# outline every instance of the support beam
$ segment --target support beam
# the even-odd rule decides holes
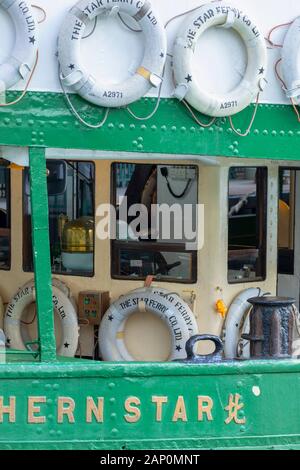
[[[45,150],[41,148],[31,148],[29,152],[30,170],[31,202],[32,224],[33,254],[34,264],[38,325],[39,336],[41,351],[41,361],[50,362],[56,360],[56,346],[54,330],[54,320],[52,298],[51,265],[50,260],[50,252],[48,210],[48,198]]]

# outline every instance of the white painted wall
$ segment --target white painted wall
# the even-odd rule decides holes
[[[130,70],[135,70],[141,62],[143,47],[142,35],[131,32],[124,27],[118,19],[100,20],[95,35],[83,41],[82,50],[85,64],[102,79],[119,82],[124,79],[130,74]],[[237,36],[233,32],[222,29],[215,29],[205,33],[197,48],[196,60],[198,72],[205,87],[219,91],[228,91],[238,82],[239,78],[245,67],[245,53],[243,45]],[[47,13],[47,21],[40,25],[40,58],[37,70],[30,87],[31,90],[61,92],[57,74],[57,60],[55,56],[58,33],[64,16],[70,7],[75,4],[77,0],[35,0],[34,3],[44,8]],[[255,21],[265,36],[273,26],[290,21],[300,14],[300,0],[233,0],[232,4],[242,9],[249,17]],[[274,74],[274,65],[280,54],[280,49],[268,51],[269,60],[268,85],[261,97],[261,102],[278,103],[288,103]],[[153,5],[159,13],[164,23],[176,15],[201,4],[201,0],[152,0]],[[14,39],[13,26],[7,14],[0,8],[0,25],[1,37],[0,62],[11,53]],[[169,57],[162,97],[171,97],[173,90],[172,78]],[[171,53],[175,35],[184,17],[169,24],[168,31],[169,52]],[[274,37],[280,44],[284,36],[286,28],[277,31]],[[42,17],[41,13],[35,10],[38,18]],[[156,89],[149,95],[156,96]],[[23,84],[19,83],[18,89],[22,88]]]

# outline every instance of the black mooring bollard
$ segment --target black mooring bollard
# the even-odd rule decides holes
[[[277,358],[290,358],[292,355],[292,350],[294,323],[294,308],[295,300],[291,298],[265,296],[267,297],[258,297],[249,299],[248,302],[253,305],[253,309],[250,315],[250,333],[242,335],[242,338],[250,341],[250,357],[254,359]]]

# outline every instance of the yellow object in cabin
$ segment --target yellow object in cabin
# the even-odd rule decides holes
[[[63,228],[62,241],[62,251],[69,253],[93,253],[94,249],[94,220],[90,217],[80,217],[82,218],[65,223]]]

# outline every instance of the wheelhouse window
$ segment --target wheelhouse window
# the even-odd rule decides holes
[[[266,249],[267,215],[267,168],[243,167],[235,167],[230,169],[229,173],[228,230],[228,279],[229,283],[249,282],[253,281],[264,280],[266,276]]]
[[[278,230],[278,274],[285,274],[294,275],[294,241],[295,219],[295,202],[296,180],[296,170],[280,168],[279,173],[279,187]]]
[[[198,171],[196,166],[116,163],[112,165],[113,203],[116,209],[116,237],[112,241],[112,277],[117,279],[136,280],[143,280],[150,274],[157,280],[183,283],[193,283],[197,281],[197,249],[191,249],[191,244],[197,239],[197,217]]]
[[[7,166],[6,162],[0,159],[0,270],[9,270],[11,263],[11,228],[10,205],[10,170]]]
[[[94,196],[95,176],[94,164],[90,162],[67,161],[61,160],[48,160],[47,165],[48,176],[47,177],[48,189],[50,244],[52,272],[56,274],[61,274],[83,276],[93,276],[94,270]],[[33,271],[32,243],[31,232],[31,216],[29,170],[25,170],[24,182],[24,271]]]

